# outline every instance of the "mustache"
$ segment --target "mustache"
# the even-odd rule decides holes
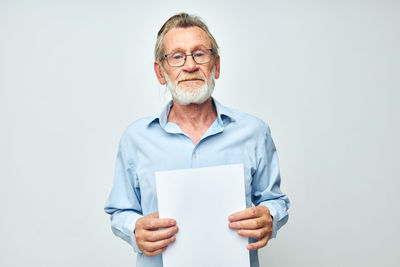
[[[182,74],[177,80],[177,82],[179,82],[187,80],[191,80],[196,79],[205,81],[206,80],[204,76],[200,73],[184,73],[186,74]]]

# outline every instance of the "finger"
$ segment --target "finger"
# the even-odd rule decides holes
[[[268,223],[266,219],[262,217],[260,218],[256,218],[245,220],[237,221],[229,223],[229,227],[232,229],[259,229],[264,227],[267,226]]]
[[[146,251],[143,251],[144,254],[149,257],[155,256],[159,254],[160,254],[165,251],[167,247],[164,247],[164,248],[156,250],[156,251],[151,252],[144,250]]]
[[[149,214],[145,217],[154,218],[159,218],[159,212],[155,212],[153,213]]]
[[[229,221],[231,222],[246,219],[254,218],[259,217],[263,215],[266,207],[262,206],[256,206],[258,207],[254,207],[243,209],[245,210],[239,211],[234,213],[229,216]]]
[[[240,230],[239,229],[238,234],[245,237],[250,237],[255,238],[259,240],[260,240],[266,236],[271,234],[271,230],[270,230],[267,228],[261,228],[263,229],[253,230]]]
[[[154,242],[143,242],[143,244],[142,246],[144,251],[150,252],[154,252],[168,246],[170,244],[176,240],[176,237],[174,236],[170,237],[170,238]]]
[[[164,228],[174,226],[176,225],[176,221],[174,219],[164,218],[161,219],[157,218],[147,218],[142,222],[143,224],[143,228],[146,229],[151,229]]]
[[[267,236],[258,241],[254,243],[248,244],[247,247],[248,250],[256,250],[261,248],[267,245],[269,238],[269,236]]]
[[[150,241],[152,242],[170,238],[171,237],[177,233],[178,229],[178,227],[177,226],[173,226],[171,227],[165,228],[153,231],[145,231],[143,237],[145,241]]]

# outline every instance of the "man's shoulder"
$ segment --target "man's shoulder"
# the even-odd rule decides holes
[[[236,125],[240,127],[249,127],[255,131],[267,131],[269,134],[269,126],[265,121],[258,117],[252,114],[233,108],[229,107],[224,107],[230,112],[229,117],[230,115],[233,119]]]
[[[122,135],[122,139],[137,137],[143,135],[145,135],[149,128],[148,127],[151,122],[155,118],[154,115],[150,115],[138,119],[130,123],[126,128]]]

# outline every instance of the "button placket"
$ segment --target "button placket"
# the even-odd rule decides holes
[[[192,169],[194,166],[194,168],[198,166],[199,154],[197,150],[197,146],[193,149],[192,154],[191,158],[192,156],[191,162],[192,160]]]

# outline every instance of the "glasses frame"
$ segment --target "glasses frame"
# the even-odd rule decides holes
[[[189,54],[186,54],[182,52],[175,52],[167,54],[164,54],[162,58],[160,59],[161,63],[166,57],[167,64],[171,67],[179,67],[183,66],[186,62],[187,56],[192,56],[193,59],[195,63],[200,65],[209,63],[211,60],[206,62],[200,63],[198,63],[193,55],[195,52],[200,51],[210,51],[211,53],[211,55],[215,56],[215,50],[213,49],[196,49],[196,50]],[[169,55],[175,54],[176,53],[181,53],[184,55],[184,59],[183,64],[177,66],[173,66],[169,63],[168,58]]]

